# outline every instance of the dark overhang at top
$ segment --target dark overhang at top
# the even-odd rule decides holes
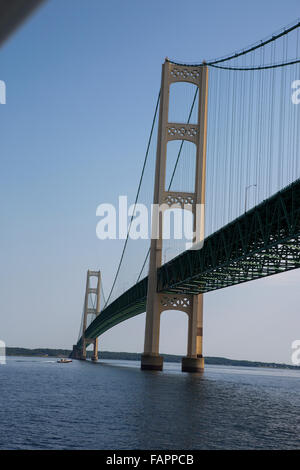
[[[0,0],[0,46],[2,46],[5,41],[15,29],[17,29],[22,22],[32,13],[35,8],[46,0]]]

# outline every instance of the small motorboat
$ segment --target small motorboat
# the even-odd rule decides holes
[[[71,363],[72,361],[71,359],[63,358],[60,359],[56,361],[59,363]]]

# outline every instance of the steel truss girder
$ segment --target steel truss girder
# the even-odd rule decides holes
[[[190,250],[181,254],[158,269],[158,291],[169,293],[173,292],[195,294],[203,293],[235,285],[286,271],[300,267],[300,178],[290,185],[236,219],[205,239],[203,249],[196,251]],[[87,329],[86,333],[89,338],[95,338],[117,324],[145,311],[148,278],[146,277],[128,290],[103,310]]]

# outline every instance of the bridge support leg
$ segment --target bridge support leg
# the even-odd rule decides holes
[[[154,295],[148,296],[147,305],[147,312],[145,334],[145,344],[144,353],[141,358],[141,370],[163,370],[163,357],[159,355],[159,345],[160,323],[160,311],[158,299],[159,295],[155,293]],[[151,276],[149,272],[149,283],[156,281],[152,279],[150,280]]]
[[[188,347],[187,356],[182,358],[182,372],[204,372],[204,358],[202,354],[203,340],[203,294],[198,295],[193,295],[193,302],[191,314],[189,315],[188,338]]]
[[[163,369],[163,357],[160,355],[149,355],[143,354],[141,358],[141,369],[144,370],[151,370],[162,371]]]
[[[87,355],[86,348],[86,343],[85,339],[83,339],[83,343],[81,351],[81,355],[80,359],[82,360],[86,360]]]
[[[97,360],[98,362],[98,339],[97,337],[94,341],[93,353],[92,357],[92,361],[96,362]]]
[[[78,348],[77,344],[75,345],[73,345],[73,349],[71,355],[70,353],[70,358],[77,359],[78,361],[81,357],[81,349]]]

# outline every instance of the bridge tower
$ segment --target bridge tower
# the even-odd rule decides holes
[[[93,353],[92,360],[97,362],[98,358],[98,338],[89,338],[86,336],[87,322],[88,315],[92,314],[98,316],[100,312],[100,300],[101,278],[101,272],[88,270],[87,272],[86,287],[85,295],[83,316],[82,331],[82,336],[81,347],[82,348],[78,349],[77,345],[73,346],[72,358],[73,357],[77,359],[86,360],[86,349],[88,345],[93,344]],[[95,294],[95,307],[91,309],[88,305],[89,294]],[[97,277],[97,286],[94,288],[90,286],[90,277]]]
[[[208,68],[204,63],[199,66],[184,66],[171,63],[166,59],[162,67],[162,73],[160,107],[154,191],[154,205],[161,207],[162,204],[172,206],[172,201],[176,201],[176,207],[184,208],[186,199],[190,201],[193,214],[194,235],[200,229],[202,241],[204,237],[204,217],[206,154],[208,76]],[[157,269],[162,265],[162,238],[163,230],[162,223],[163,213],[153,214],[153,223],[158,227],[157,236],[151,238],[146,317],[144,352],[141,359],[141,370],[163,370],[163,357],[159,355],[160,314],[166,310],[178,310],[186,312],[189,318],[188,329],[188,341],[187,356],[182,358],[182,371],[191,372],[196,372],[204,370],[204,359],[202,353],[203,323],[203,294],[198,295],[182,294],[166,294],[157,292]],[[166,171],[167,143],[171,140],[187,140],[196,144],[196,163],[195,186],[193,193],[166,191]],[[198,120],[197,124],[168,123],[169,97],[170,85],[176,82],[188,82],[198,86]],[[199,207],[203,208],[200,212]]]

